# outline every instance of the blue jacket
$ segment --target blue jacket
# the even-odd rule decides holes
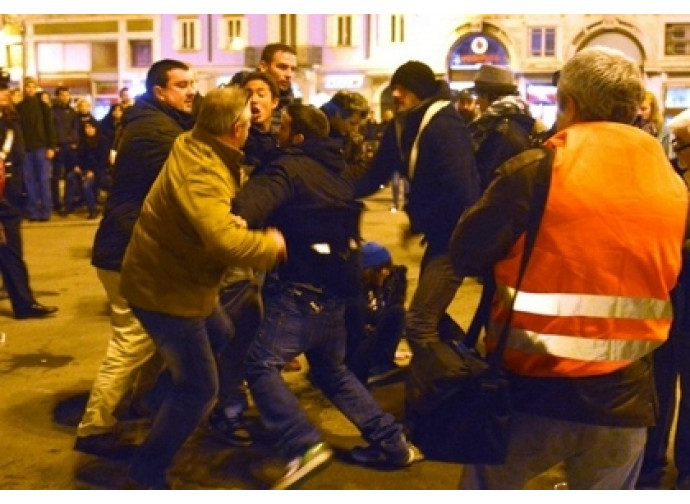
[[[479,180],[475,162],[471,137],[462,118],[450,103],[435,114],[420,136],[415,174],[411,183],[405,210],[409,216],[412,232],[424,234],[427,244],[427,254],[447,253],[449,238],[460,215],[479,198]],[[408,167],[411,150],[425,112],[432,103],[449,97],[447,87],[439,80],[439,92],[406,113],[398,116],[386,127],[378,150],[367,172],[356,181],[356,197],[362,197],[373,193],[390,180],[393,173],[397,171],[409,179]]]

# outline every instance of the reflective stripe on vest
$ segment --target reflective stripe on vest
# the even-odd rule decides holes
[[[559,317],[578,316],[630,319],[670,319],[672,315],[672,307],[670,301],[647,298],[632,298],[616,296],[573,294],[533,293],[521,291],[516,294],[514,311],[539,315]],[[515,289],[504,285],[497,285],[496,296],[506,307],[515,294]]]

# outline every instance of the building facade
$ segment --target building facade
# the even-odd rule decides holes
[[[521,93],[533,104],[533,112],[549,121],[554,112],[554,94],[550,78],[573,54],[585,47],[599,44],[617,48],[638,61],[645,74],[648,88],[658,95],[668,117],[690,106],[690,15],[680,14],[560,14],[470,14],[165,14],[155,15],[18,15],[14,21],[14,38],[5,36],[5,62],[0,56],[0,65],[16,69],[12,76],[35,75],[47,89],[62,81],[81,94],[90,94],[97,103],[114,99],[117,89],[125,85],[140,91],[148,65],[157,59],[168,57],[187,61],[196,69],[201,93],[229,79],[239,70],[256,68],[262,47],[271,42],[285,42],[297,48],[299,69],[294,90],[305,102],[318,104],[340,89],[359,90],[378,112],[391,105],[388,83],[394,68],[412,58],[428,63],[439,77],[447,78],[455,90],[469,86],[479,65],[486,63],[508,66],[518,75]],[[16,32],[20,32],[21,59],[18,54]],[[21,71],[16,70],[19,58]]]

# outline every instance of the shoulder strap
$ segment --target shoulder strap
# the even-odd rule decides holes
[[[545,153],[538,165],[536,176],[534,191],[530,205],[526,229],[525,245],[522,257],[515,292],[519,291],[522,279],[533,248],[546,204],[551,177],[554,152],[551,148],[539,147]],[[480,301],[463,343],[469,347],[474,347],[478,341],[481,330],[487,326],[490,315],[491,303],[496,289],[495,280],[493,274],[486,274],[484,278],[483,290]],[[508,318],[500,335],[498,349],[492,356],[498,365],[506,345],[509,327],[512,317],[515,297],[512,297],[510,305]]]
[[[423,130],[427,125],[433,116],[444,107],[452,102],[445,100],[440,100],[431,104],[427,109],[422,119],[410,153],[408,174],[408,178],[410,181],[413,179],[418,155],[418,146],[420,137]]]

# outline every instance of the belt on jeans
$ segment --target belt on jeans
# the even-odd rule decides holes
[[[324,293],[322,289],[308,284],[304,284],[288,283],[284,289],[287,294],[307,304],[315,313],[319,313],[322,311],[325,304],[330,298],[329,296]]]

